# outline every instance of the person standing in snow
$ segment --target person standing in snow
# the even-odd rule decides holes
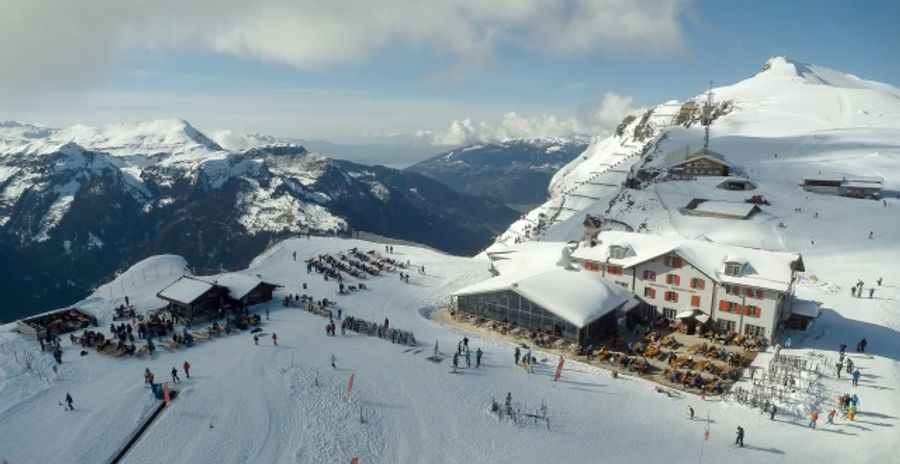
[[[190,379],[190,375],[189,371],[191,367],[191,365],[186,361],[184,361],[183,365],[183,369],[185,373],[186,378],[189,379]]]
[[[858,386],[858,382],[861,375],[859,369],[858,371],[858,368],[853,371],[852,376],[852,384],[853,388]]]
[[[852,374],[853,370],[853,364],[852,360],[848,358],[847,363],[847,367],[846,371],[848,374]]]
[[[880,286],[882,285],[882,277],[879,277],[876,281],[877,285]]]
[[[254,334],[253,339],[255,345],[258,345],[259,339],[258,335]]]
[[[875,288],[873,287],[869,289],[869,299],[872,299],[873,297],[874,292]]]
[[[296,261],[297,253],[296,251],[293,251],[293,260]]]
[[[470,351],[467,349],[465,352],[465,358],[467,366],[467,368],[471,368],[471,358]]]
[[[67,391],[65,398],[66,406],[66,410],[72,411],[74,410],[73,403],[73,399],[71,395]]]
[[[507,412],[508,415],[512,415],[512,401],[511,392],[508,392],[508,393],[505,400],[505,405]]]
[[[277,340],[278,338],[276,333],[274,332],[273,331],[271,338],[274,346],[278,346]]]
[[[149,368],[145,368],[144,376],[145,380],[145,384],[152,384],[153,379],[153,375]]]
[[[481,360],[483,353],[481,349],[479,347],[476,351],[476,368],[480,367],[481,361]]]
[[[332,365],[333,369],[336,369],[336,358],[332,353],[330,357],[331,363],[331,367]]]
[[[856,297],[856,286],[852,286],[854,287],[851,287],[851,293],[852,297]]]
[[[814,410],[810,415],[810,418],[809,427],[815,431],[818,418],[818,412]]]
[[[689,415],[691,420],[695,419],[694,418],[695,413],[694,409],[690,406],[689,407]]]
[[[463,341],[463,345],[464,349],[468,351],[469,347],[468,345],[469,341],[470,340],[466,337],[468,336],[464,336]]]
[[[774,421],[774,418],[777,411],[777,408],[775,404],[773,404],[771,405],[770,414],[770,421]]]
[[[839,380],[844,366],[843,363],[843,362],[838,362],[840,363],[836,363],[836,376]]]
[[[346,330],[347,326],[346,320],[343,320],[341,326],[342,336],[345,335]]]
[[[737,427],[737,432],[736,436],[735,445],[739,445],[740,447],[744,447],[744,429],[740,426]]]
[[[460,355],[462,354],[462,341],[461,341],[459,342],[458,343],[457,350],[457,354]]]
[[[519,360],[521,355],[520,348],[518,347],[516,347],[514,353],[514,364],[517,365],[519,364]]]
[[[177,384],[180,383],[180,379],[179,378],[177,369],[173,366],[172,370],[171,371],[172,379],[173,383]]]
[[[828,412],[827,417],[827,422],[830,424],[834,424],[833,420],[836,414],[836,410],[834,408],[830,408]]]
[[[459,361],[459,353],[455,353],[453,356],[453,360],[452,361],[454,369],[455,369],[458,367]]]
[[[874,232],[872,231],[871,230],[868,238],[870,239],[874,238],[873,237]]]
[[[867,340],[868,339],[864,338],[860,341],[861,352],[864,353],[866,352],[867,344]]]

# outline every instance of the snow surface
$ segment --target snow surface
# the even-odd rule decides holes
[[[556,357],[541,353],[533,375],[512,365],[512,344],[442,325],[424,316],[446,303],[451,292],[491,277],[485,258],[458,258],[399,244],[393,257],[427,267],[427,275],[412,273],[407,285],[392,274],[366,280],[369,290],[337,297],[335,283],[306,273],[302,259],[356,247],[381,250],[381,245],[338,239],[291,240],[275,245],[243,271],[281,285],[263,329],[279,333],[278,348],[264,340],[257,348],[246,333],[213,340],[184,351],[158,353],[154,360],[114,359],[92,353],[83,358],[64,340],[64,361],[57,376],[49,369],[53,359],[6,324],[0,332],[0,458],[15,463],[74,463],[107,461],[154,404],[141,378],[145,366],[164,379],[171,368],[189,360],[193,378],[179,386],[182,394],[154,423],[124,462],[347,462],[356,455],[362,463],[426,462],[511,463],[537,462],[810,463],[895,462],[900,449],[897,433],[900,422],[900,285],[895,274],[900,257],[900,136],[900,98],[897,89],[826,69],[775,58],[759,75],[733,86],[715,89],[716,98],[734,98],[736,109],[713,124],[711,147],[745,170],[772,205],[765,208],[771,216],[736,222],[682,215],[672,210],[696,197],[740,201],[748,193],[717,190],[718,178],[658,183],[638,191],[617,189],[647,144],[616,136],[598,141],[554,178],[549,202],[541,210],[552,224],[539,239],[565,241],[581,238],[583,213],[601,214],[663,235],[801,253],[808,272],[796,289],[798,299],[820,305],[821,315],[806,332],[787,332],[792,345],[781,352],[833,366],[841,342],[863,374],[858,388],[826,369],[813,392],[779,399],[776,420],[732,401],[657,393],[653,383],[626,375],[614,380],[605,370],[568,360],[558,383],[552,380]],[[186,264],[181,258],[166,256],[143,261],[78,304],[108,324],[111,311],[127,295],[142,309],[159,303],[154,293],[180,276]],[[378,339],[357,335],[325,337],[325,319],[294,309],[282,310],[277,300],[287,293],[300,293],[303,282],[314,297],[336,299],[345,313],[375,321],[390,318],[391,326],[412,330],[420,342],[417,353]],[[885,178],[886,203],[812,194],[797,187],[804,175],[821,170]],[[681,103],[668,101],[649,117],[661,153],[702,140],[702,127],[678,128],[669,125]],[[447,359],[438,364],[424,360],[437,340],[443,353],[450,353],[464,334],[485,353],[482,366],[450,374]],[[528,411],[547,404],[551,427],[500,422],[487,411],[492,398],[501,402],[507,393]],[[860,395],[857,421],[820,422],[816,432],[805,426],[813,407],[823,413],[846,391]],[[561,255],[540,243],[522,243],[498,267]],[[848,287],[861,278],[875,291],[873,299],[851,297]],[[528,215],[506,235],[510,244],[539,214]],[[687,419],[688,405],[710,421],[710,440],[703,442],[705,421]],[[732,447],[736,426],[746,429],[745,449]],[[24,351],[34,353],[34,375],[25,372],[21,362]],[[76,412],[64,412],[59,403],[68,391],[74,396]],[[872,358],[854,352],[853,346],[866,336]],[[759,354],[753,366],[764,367],[773,353]],[[346,390],[349,375],[355,374],[354,392],[348,401]],[[16,130],[39,133],[44,129],[33,127]],[[883,287],[873,284],[878,275],[885,278]],[[336,357],[337,369],[329,367],[331,354]],[[507,250],[502,241],[491,253]]]
[[[170,285],[160,290],[159,295],[161,297],[187,304],[191,303],[211,289],[213,285],[207,282],[201,280],[188,277],[183,277]]]

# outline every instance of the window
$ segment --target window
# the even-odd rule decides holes
[[[749,288],[745,288],[744,291],[744,295],[747,297],[753,297],[755,293],[753,289]]]
[[[663,308],[663,314],[665,318],[669,320],[673,320],[675,319],[677,314],[677,310],[672,308]]]
[[[691,303],[692,307],[699,307],[700,305],[700,296],[698,295],[693,295],[691,299]]]
[[[652,281],[656,281],[656,273],[652,271],[648,270],[644,270],[643,273],[643,279],[646,280]]]
[[[680,276],[679,276],[675,274],[667,274],[666,277],[666,283],[670,285],[680,285]]]
[[[742,311],[741,305],[736,303],[723,300],[721,300],[719,306],[719,310],[723,312],[738,314]]]
[[[733,295],[739,296],[740,294],[740,287],[734,286],[729,286],[731,285],[727,286],[726,287],[726,292]]]
[[[759,299],[764,299],[764,290],[760,289],[757,289],[756,292],[756,298]]]
[[[745,309],[744,314],[750,317],[759,318],[761,315],[761,308],[760,308],[756,306],[751,306],[749,305],[745,307]]]
[[[609,250],[609,254],[610,258],[617,259],[622,259],[626,257],[627,251],[627,247],[617,246],[610,246]]]
[[[744,324],[744,334],[748,336],[754,336],[765,337],[765,328],[761,326],[758,326],[750,324]]]
[[[584,265],[585,270],[589,271],[598,272],[599,270],[599,264],[595,262],[590,261],[586,261],[585,260]]]
[[[717,321],[719,330],[723,332],[734,332],[736,327],[735,321],[718,319],[720,320]]]
[[[655,289],[650,287],[645,287],[644,292],[644,296],[650,298],[655,298]]]
[[[731,276],[740,276],[742,272],[744,265],[743,263],[733,262],[727,262],[725,265],[725,274]]]
[[[705,287],[705,280],[700,278],[692,278],[691,281],[691,288],[703,290]]]
[[[608,266],[607,270],[609,274],[614,275],[622,275],[623,273],[623,268],[620,266]]]
[[[673,291],[667,291],[664,296],[664,300],[667,301],[674,302],[678,302],[678,293]]]
[[[667,256],[664,258],[664,262],[667,266],[675,268],[681,268],[683,265],[683,261],[681,257],[675,256]]]

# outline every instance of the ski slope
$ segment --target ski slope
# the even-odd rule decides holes
[[[682,394],[670,398],[655,391],[654,384],[632,377],[613,379],[606,371],[569,361],[559,382],[551,380],[556,358],[541,362],[532,375],[512,365],[512,345],[470,334],[470,347],[485,350],[482,368],[449,373],[449,359],[437,364],[425,360],[437,340],[442,352],[450,353],[464,334],[426,318],[427,313],[445,302],[449,291],[488,277],[487,262],[477,258],[457,258],[414,247],[396,245],[395,258],[426,266],[427,275],[413,274],[408,285],[392,274],[366,281],[370,289],[337,299],[344,313],[372,320],[389,317],[392,326],[414,331],[421,353],[379,339],[353,334],[325,337],[325,319],[297,309],[282,309],[279,295],[298,291],[305,281],[316,298],[335,298],[335,284],[305,273],[304,258],[351,248],[384,249],[378,243],[318,238],[289,240],[276,245],[253,263],[248,271],[283,285],[270,307],[271,318],[263,327],[280,335],[277,348],[265,337],[256,347],[246,331],[175,352],[160,351],[152,360],[114,359],[93,353],[81,358],[65,339],[63,368],[48,383],[28,374],[15,375],[18,367],[9,351],[36,348],[36,344],[4,328],[0,361],[0,456],[10,462],[104,462],[115,452],[154,404],[141,376],[147,366],[161,379],[187,359],[192,365],[192,378],[175,387],[182,392],[129,453],[124,462],[347,462],[356,455],[363,462],[544,462],[565,456],[565,462],[625,462],[646,461],[697,462],[702,448],[703,462],[889,462],[899,450],[895,435],[900,406],[894,391],[900,386],[900,332],[899,284],[877,290],[877,299],[856,300],[837,287],[855,274],[831,275],[834,269],[822,269],[821,280],[836,284],[803,285],[799,296],[823,302],[824,314],[807,335],[794,335],[793,352],[815,351],[832,357],[839,343],[855,344],[857,337],[867,336],[874,360],[851,354],[863,372],[858,421],[808,430],[802,417],[779,416],[775,422],[744,406]],[[176,277],[166,272],[184,262],[174,256],[144,261],[79,305],[108,320],[112,308],[126,293],[140,305],[152,304],[153,291]],[[543,401],[549,409],[550,427],[499,422],[487,409],[492,398],[502,401],[508,391],[524,409],[536,410]],[[826,400],[850,389],[847,378],[822,381]],[[702,442],[704,422],[687,420],[687,406],[712,419],[710,441]],[[731,446],[737,424],[747,429],[747,448],[739,450]],[[890,270],[898,255],[886,253],[870,269]],[[74,395],[76,412],[65,412],[59,404],[67,391]],[[353,395],[347,396],[347,380],[355,372]],[[40,366],[53,362],[48,354],[37,356]],[[337,370],[329,366],[331,354],[337,358]]]

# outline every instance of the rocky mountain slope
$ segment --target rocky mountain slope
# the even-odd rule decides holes
[[[420,174],[333,160],[295,145],[270,145],[239,152],[227,151],[183,120],[163,120],[96,128],[79,126],[63,130],[10,122],[0,124],[0,262],[19,264],[0,268],[0,286],[6,297],[0,308],[0,320],[43,309],[79,296],[127,262],[160,253],[179,253],[200,267],[218,269],[245,265],[274,239],[297,233],[343,233],[359,230],[410,240],[457,254],[473,253],[517,216],[500,202],[461,194]]]
[[[556,172],[584,151],[588,144],[582,140],[554,139],[517,139],[498,143],[470,145],[442,153],[407,168],[408,171],[417,172],[439,181],[459,191],[473,195],[494,197],[508,204],[538,204],[547,200],[547,185]]]

